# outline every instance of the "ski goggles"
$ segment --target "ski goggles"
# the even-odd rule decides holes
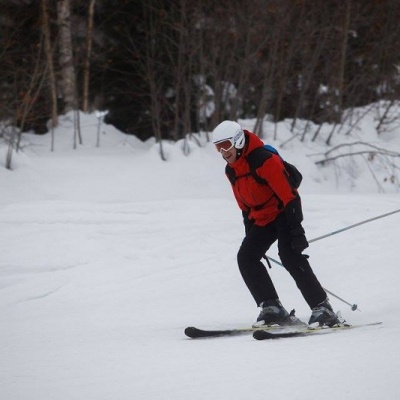
[[[216,147],[219,152],[222,153],[222,151],[226,152],[231,150],[234,146],[234,143],[232,139],[229,139],[225,140],[215,144]]]

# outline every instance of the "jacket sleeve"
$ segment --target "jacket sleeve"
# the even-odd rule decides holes
[[[293,200],[298,196],[297,190],[293,189],[290,184],[283,164],[279,156],[275,155],[267,159],[256,171],[259,176],[267,181],[267,183],[275,194],[280,200],[282,202],[282,206],[285,207]]]
[[[232,190],[236,201],[239,207],[242,211],[247,213],[249,212],[249,208],[243,201],[240,196],[235,189],[234,185],[232,185]]]

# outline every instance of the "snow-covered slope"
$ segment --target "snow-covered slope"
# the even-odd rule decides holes
[[[192,399],[246,399],[254,397],[303,400],[315,396],[319,399],[399,399],[400,391],[396,378],[400,365],[398,337],[400,332],[400,277],[398,257],[400,213],[313,243],[308,251],[312,266],[325,287],[352,304],[357,303],[361,312],[355,311],[335,298],[331,298],[333,306],[351,323],[383,321],[381,326],[337,333],[325,336],[258,342],[250,336],[195,341],[185,338],[183,331],[189,324],[206,328],[250,325],[257,315],[257,309],[241,280],[236,264],[236,252],[242,239],[241,216],[232,198],[229,186],[223,173],[224,162],[202,135],[203,148],[190,141],[190,156],[183,155],[180,144],[163,143],[168,162],[160,161],[157,143],[142,143],[102,124],[100,146],[96,148],[97,120],[91,115],[82,117],[83,145],[74,150],[70,117],[65,118],[55,137],[55,152],[50,152],[50,136],[24,135],[24,152],[14,155],[13,172],[0,167],[1,194],[0,199],[0,387],[1,397],[7,400]],[[334,169],[316,167],[308,155],[326,151],[321,142],[303,143],[293,139],[280,153],[298,165],[305,177],[302,189],[306,231],[309,239],[400,208],[398,185],[383,183],[386,193],[379,193],[374,178],[354,159],[353,176],[345,168],[336,182]],[[299,317],[307,321],[310,311],[284,268],[275,265],[270,271],[285,306],[296,310]],[[400,145],[396,135],[381,137],[371,132],[369,137],[393,149]],[[279,125],[280,142],[286,139],[288,124]],[[383,177],[385,172],[377,167],[375,176]],[[277,249],[273,247],[269,255],[277,259]],[[6,149],[0,146],[1,164]]]

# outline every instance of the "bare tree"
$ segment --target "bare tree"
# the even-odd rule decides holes
[[[250,5],[239,0],[206,0],[195,3],[185,0],[156,0],[149,2],[113,2],[109,0],[59,0],[52,2],[42,1],[3,2],[0,44],[0,80],[4,93],[1,99],[0,115],[19,116],[24,97],[32,83],[27,77],[31,77],[36,60],[24,58],[25,73],[11,74],[23,70],[15,54],[33,54],[30,48],[38,45],[40,34],[44,35],[43,45],[47,68],[39,67],[46,76],[42,93],[29,98],[35,101],[23,124],[27,130],[36,125],[32,121],[39,115],[46,119],[50,113],[54,126],[57,115],[57,94],[64,103],[64,111],[75,110],[76,131],[79,131],[78,94],[82,94],[82,106],[85,111],[91,108],[90,99],[102,98],[103,106],[113,112],[120,106],[119,116],[127,120],[124,130],[144,138],[155,136],[158,142],[167,137],[177,141],[201,126],[210,130],[223,119],[256,118],[254,131],[261,135],[266,115],[271,115],[276,122],[291,117],[293,134],[298,120],[302,117],[318,124],[327,122],[340,124],[344,116],[351,119],[351,114],[343,114],[343,110],[383,99],[393,102],[398,99],[400,91],[397,68],[400,63],[399,27],[400,5],[399,0],[328,0],[317,2],[310,0],[253,0]],[[198,110],[205,101],[213,104],[206,116]],[[327,141],[331,144],[333,136],[344,132],[336,124]],[[94,25],[94,7],[101,23]],[[304,140],[307,125],[299,124]],[[51,23],[57,15],[58,30]],[[384,113],[380,126],[384,125],[388,113]],[[83,60],[82,65],[73,60]],[[102,35],[94,35],[94,29]]]
[[[148,31],[147,40],[145,46],[145,75],[149,84],[150,90],[151,107],[150,108],[151,120],[154,134],[156,139],[159,144],[160,154],[162,160],[166,161],[166,157],[164,151],[162,143],[162,130],[161,126],[162,116],[162,105],[164,96],[163,89],[163,76],[158,68],[160,65],[158,61],[158,50],[156,37],[159,33],[160,26],[157,17],[157,8],[149,8],[145,8],[145,15],[148,25]]]
[[[70,0],[57,0],[57,11],[59,31],[59,57],[61,80],[61,88],[64,104],[64,111],[69,111],[77,109],[76,88],[76,80],[74,63],[71,24],[71,17]]]
[[[58,125],[58,117],[57,94],[57,88],[55,72],[54,64],[53,59],[53,52],[51,42],[51,38],[49,22],[48,9],[48,0],[41,0],[42,16],[42,22],[44,39],[45,51],[47,63],[49,74],[48,85],[50,89],[51,105],[51,127],[53,128]]]
[[[80,122],[75,68],[74,63],[72,38],[71,17],[71,11],[70,0],[57,0],[57,12],[59,31],[59,53],[60,63],[61,85],[64,103],[64,112],[74,110],[74,148],[77,149],[77,143],[82,144],[82,139],[80,127]]]
[[[328,103],[329,107],[328,106],[330,120],[336,124],[340,124],[343,110],[343,97],[345,82],[345,75],[344,77],[347,52],[347,44],[349,32],[351,8],[351,0],[344,0],[343,4],[341,4],[338,15],[341,22],[341,24],[339,23],[336,28],[338,32],[337,37],[337,51],[335,55],[336,62],[333,63],[335,67],[332,71],[332,82],[330,90],[330,98]],[[335,130],[333,128],[325,143],[329,145],[331,142],[332,137]]]
[[[35,57],[32,58],[36,60],[34,70],[30,76],[29,83],[22,95],[20,102],[18,102],[15,112],[16,114],[14,118],[15,124],[11,131],[11,135],[9,139],[8,148],[6,159],[6,169],[12,169],[12,156],[15,149],[18,153],[20,147],[21,135],[24,130],[27,117],[37,102],[38,95],[42,92],[44,84],[46,80],[46,68],[43,64],[41,55],[43,50],[43,37],[37,49],[37,53]]]
[[[92,51],[93,33],[94,9],[96,0],[90,0],[88,7],[87,25],[86,42],[86,51],[84,60],[83,71],[83,85],[82,106],[82,110],[87,113],[89,109],[89,87],[90,67],[90,63]]]

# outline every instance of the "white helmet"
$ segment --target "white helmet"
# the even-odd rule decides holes
[[[233,121],[225,120],[218,125],[214,130],[212,134],[213,140],[212,138],[214,144],[218,144],[229,139],[236,149],[243,149],[245,142],[245,137],[243,129],[239,123]]]

